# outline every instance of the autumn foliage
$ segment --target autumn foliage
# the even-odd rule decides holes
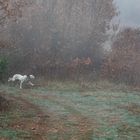
[[[4,22],[8,19],[16,20],[18,18],[16,17],[21,17],[22,15],[22,8],[31,4],[32,2],[32,0],[0,0],[0,25],[2,25],[6,23]]]
[[[129,28],[125,29],[119,33],[118,34],[112,46],[112,48],[111,52],[106,61],[104,64],[102,73],[105,77],[113,80],[117,82],[124,82],[127,84],[136,85],[140,85],[140,30],[138,29],[134,29]]]

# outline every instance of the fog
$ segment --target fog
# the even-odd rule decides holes
[[[138,50],[139,42],[139,29],[134,30],[134,27],[139,27],[140,20],[139,15],[140,8],[138,0],[100,0],[79,0],[75,1],[65,0],[37,0],[30,4],[19,7],[14,12],[18,14],[7,17],[8,21],[4,22],[4,32],[1,32],[1,46],[5,43],[8,47],[0,50],[1,55],[7,58],[7,66],[8,68],[7,75],[13,73],[33,73],[40,76],[45,76],[49,79],[69,79],[78,80],[82,77],[92,80],[99,78],[106,73],[107,76],[113,79],[132,83],[132,79],[136,79],[135,83],[139,83],[138,76],[136,75],[139,70],[138,66],[134,73],[130,71],[139,58]],[[126,55],[123,50],[127,46],[131,57],[128,60],[122,57]],[[112,23],[113,19],[120,19],[120,22],[117,21]],[[120,51],[114,49],[114,48],[120,47]],[[129,29],[124,29],[127,27],[132,27]],[[10,13],[9,9],[6,13]],[[118,30],[120,26],[122,30]],[[131,61],[133,58],[133,66]],[[128,67],[128,71],[124,70]],[[130,79],[129,74],[132,74]],[[124,63],[119,63],[120,61]],[[108,48],[110,49],[103,49]]]
[[[119,15],[120,21],[121,26],[129,26],[136,27],[140,27],[140,20],[139,16],[140,10],[140,1],[138,0],[115,0],[115,2],[120,13]]]

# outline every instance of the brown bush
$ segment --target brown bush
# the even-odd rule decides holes
[[[5,111],[9,109],[9,101],[4,97],[0,95],[0,112]]]
[[[112,46],[112,50],[111,50],[110,54],[106,60],[103,67],[102,75],[106,77],[107,78],[115,80],[117,82],[124,82],[127,84],[136,85],[140,85],[140,30],[138,29],[132,29],[128,28],[126,29],[125,29],[118,34]]]

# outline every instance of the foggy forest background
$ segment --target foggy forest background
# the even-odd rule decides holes
[[[140,28],[124,27],[120,27],[116,19],[118,18],[119,12],[115,3],[113,0],[0,0],[0,81],[7,81],[8,77],[16,73],[25,74],[33,74],[39,77],[44,77],[48,80],[54,80],[95,81],[100,79],[104,79],[118,83],[124,83],[129,85],[140,86]]]

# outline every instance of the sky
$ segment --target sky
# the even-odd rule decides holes
[[[140,27],[140,0],[114,0],[119,10],[120,14],[119,16],[120,22],[121,25],[124,26]]]

